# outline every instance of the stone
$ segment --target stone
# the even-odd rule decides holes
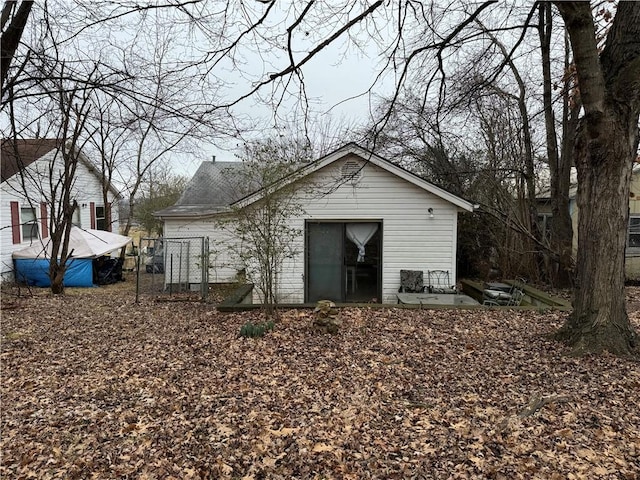
[[[313,327],[326,333],[337,333],[338,329],[342,325],[342,321],[339,317],[339,313],[335,307],[335,303],[329,300],[322,300],[318,301],[315,309],[312,323]]]

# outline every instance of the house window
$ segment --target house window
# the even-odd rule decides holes
[[[633,249],[640,250],[640,215],[632,215],[629,220],[628,239],[628,247]]]
[[[38,238],[38,225],[35,208],[29,207],[21,207],[20,211],[22,240],[24,242],[33,240]]]
[[[95,207],[96,229],[99,230],[107,230],[106,212],[104,206],[97,206]]]

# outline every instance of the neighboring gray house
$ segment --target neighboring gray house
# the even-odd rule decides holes
[[[472,204],[438,187],[355,144],[347,145],[301,168],[292,178],[292,182],[303,180],[318,185],[331,185],[322,196],[311,198],[300,187],[299,200],[305,214],[291,219],[291,225],[303,232],[297,240],[300,254],[286,262],[279,273],[279,302],[295,303],[313,302],[319,299],[329,299],[339,302],[359,302],[366,301],[395,303],[400,281],[400,270],[449,270],[453,282],[456,277],[457,214],[474,211]],[[229,213],[231,204],[246,208],[259,201],[261,194],[260,190],[242,198],[233,193],[233,172],[244,165],[240,162],[206,162],[201,165],[177,204],[155,214],[164,221],[164,238],[208,237],[212,254],[209,282],[233,281],[244,266],[236,264],[227,253],[226,245],[239,241],[215,225],[218,218]]]

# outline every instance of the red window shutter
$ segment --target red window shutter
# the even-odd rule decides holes
[[[95,206],[95,202],[90,202],[90,228],[95,230],[96,226],[96,217]]]
[[[21,243],[21,234],[20,217],[19,202],[10,202],[11,212],[12,239],[13,244],[17,244]]]
[[[107,203],[105,209],[105,214],[106,230],[111,232],[112,230],[111,217],[111,211],[112,203]]]
[[[42,238],[44,238],[48,237],[48,225],[47,206],[46,202],[41,202],[40,208],[41,212],[41,232]]]

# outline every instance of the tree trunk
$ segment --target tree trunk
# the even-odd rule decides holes
[[[6,30],[4,28],[12,6],[10,2],[5,2],[2,14],[2,28],[5,30],[1,37],[0,44],[1,55],[0,72],[0,85],[4,93],[5,87],[5,83],[11,63],[21,39],[34,2],[29,0],[25,0],[20,5]],[[16,8],[14,3],[13,8]]]
[[[569,85],[565,83],[565,92],[563,102],[562,132],[561,153],[558,161],[556,174],[554,179],[552,174],[551,190],[552,198],[551,202],[553,219],[550,238],[552,248],[558,256],[558,265],[555,274],[555,284],[559,287],[573,287],[574,283],[573,233],[573,227],[570,210],[570,199],[569,194],[570,188],[571,168],[574,156],[574,148],[581,105],[578,98],[570,99],[568,91]]]
[[[628,221],[628,204],[632,166],[630,159],[636,143],[636,123],[628,110],[610,108],[603,116],[582,118],[575,151],[579,186],[577,199],[579,211],[577,269],[573,303],[574,311],[559,333],[560,338],[568,342],[577,354],[606,351],[621,355],[632,354],[637,348],[637,336],[631,326],[625,307],[624,272],[626,236]],[[607,135],[593,135],[598,132],[607,132]]]
[[[570,79],[565,82],[565,90],[563,110],[563,152],[559,154],[553,107],[550,52],[552,32],[552,19],[551,4],[542,2],[539,6],[539,34],[540,38],[543,76],[543,102],[544,106],[547,153],[550,175],[550,191],[552,215],[553,220],[551,225],[550,236],[551,259],[547,274],[554,287],[567,288],[573,285],[572,278],[573,265],[572,250],[572,225],[569,207],[570,172],[571,167],[573,146],[577,124],[569,122],[569,93]],[[566,45],[567,56],[570,47]],[[569,66],[565,60],[565,69]]]
[[[49,278],[50,276],[51,285],[50,289],[52,294],[56,295],[60,295],[64,294],[64,285],[63,281],[66,270],[66,264],[58,264],[58,260],[51,260],[50,265]]]
[[[630,323],[626,310],[624,284],[625,249],[629,216],[629,197],[632,166],[638,147],[638,122],[640,107],[640,3],[620,1],[603,50],[598,47],[590,2],[555,2],[565,22],[573,50],[581,97],[585,113],[580,121],[574,153],[574,161],[578,174],[578,249],[573,304],[574,310],[558,334],[578,354],[607,351],[620,355],[638,353],[638,338]]]

